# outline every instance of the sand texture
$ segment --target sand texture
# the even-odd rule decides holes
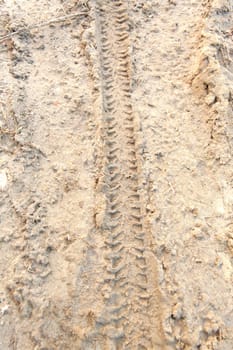
[[[227,0],[29,0],[0,0],[0,350],[233,350],[233,34],[233,0]]]

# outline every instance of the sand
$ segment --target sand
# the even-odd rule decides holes
[[[232,74],[233,68],[233,4],[231,0],[165,0],[161,1],[63,0],[5,0],[0,2],[0,285],[0,349],[35,350],[122,349],[181,350],[233,350],[233,223],[232,218],[233,196],[233,132]]]

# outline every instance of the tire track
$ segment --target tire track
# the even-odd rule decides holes
[[[102,90],[102,111],[104,159],[103,171],[104,175],[102,188],[106,199],[106,207],[101,224],[98,228],[100,234],[104,240],[104,258],[106,266],[103,278],[102,294],[104,298],[104,308],[101,315],[96,321],[97,332],[103,336],[108,349],[156,349],[152,318],[158,313],[158,305],[153,305],[153,294],[148,286],[148,267],[145,255],[147,236],[142,215],[143,207],[139,192],[139,169],[135,136],[134,116],[131,101],[131,84],[129,43],[129,24],[126,1],[99,0],[96,4],[97,33],[99,50]]]

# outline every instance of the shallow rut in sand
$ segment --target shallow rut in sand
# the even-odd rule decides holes
[[[123,1],[106,1],[97,1],[95,9],[96,15],[96,31],[100,63],[102,106],[103,172],[104,176],[98,186],[102,188],[106,201],[105,210],[101,222],[97,224],[98,235],[104,239],[104,255],[105,265],[103,273],[103,289],[108,289],[108,293],[104,297],[104,306],[96,325],[98,334],[104,337],[105,347],[111,349],[151,349],[161,345],[160,328],[157,324],[159,304],[155,303],[157,291],[151,286],[150,279],[151,270],[148,265],[145,253],[150,236],[144,224],[143,215],[144,204],[139,191],[140,174],[135,135],[135,124],[133,110],[131,103],[131,91],[129,23],[127,3]],[[153,279],[157,278],[153,274]]]

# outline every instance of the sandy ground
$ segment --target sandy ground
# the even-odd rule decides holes
[[[145,1],[127,0],[0,0],[0,303],[0,350],[136,349],[173,350],[233,350],[233,172],[233,101],[232,75],[233,69],[233,0],[149,0]]]

